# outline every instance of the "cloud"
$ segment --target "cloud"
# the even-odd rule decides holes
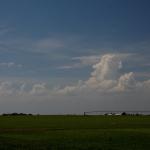
[[[98,63],[100,59],[100,55],[98,56],[94,55],[92,56],[88,56],[74,57],[70,60],[74,62],[73,63],[69,65],[58,66],[57,69],[68,69],[81,68],[85,67],[90,66],[97,63],[97,61]]]
[[[11,82],[12,83],[6,82],[0,82],[0,95],[4,93],[10,95],[14,93],[20,95],[18,94],[26,95],[39,96],[37,95],[51,97],[51,96],[66,95],[81,95],[85,94],[86,95],[96,93],[96,94],[125,92],[143,90],[150,89],[150,80],[142,81],[138,81],[135,79],[135,75],[133,72],[123,73],[119,70],[123,69],[123,62],[131,55],[127,54],[105,54],[99,58],[99,62],[98,62],[91,67],[93,67],[93,71],[92,71],[90,76],[88,79],[84,81],[80,80],[75,84],[71,85],[67,85],[63,87],[51,88],[49,88],[48,83],[42,82],[41,83],[37,82],[28,83],[24,82],[17,82],[19,83]],[[11,65],[13,66],[15,64],[11,64],[10,67]]]
[[[75,57],[71,58],[72,64],[59,66],[58,65],[57,69],[68,69],[81,68],[89,66],[93,66],[93,69],[100,61],[100,59],[105,55],[93,55],[89,56],[85,56]],[[113,55],[118,55],[118,58],[121,57],[119,58],[123,59],[127,57],[128,57],[128,60],[133,54],[128,53],[124,54],[118,53],[119,54],[115,54]],[[103,61],[106,61],[104,60],[108,58],[103,58]]]
[[[98,61],[99,63],[100,57],[100,55],[94,55],[92,56],[85,56],[77,57],[73,57],[72,60],[75,60],[80,61],[80,65],[83,65],[84,66],[96,64]]]
[[[6,81],[5,82],[1,82],[0,85],[0,94],[1,96],[13,94],[14,92],[14,88],[13,88],[11,83]]]
[[[33,85],[31,90],[30,93],[30,94],[35,95],[37,95],[46,94],[47,88],[46,87],[46,83],[37,83]]]
[[[143,77],[150,78],[150,72],[136,72],[134,73],[136,77]]]
[[[1,62],[0,65],[0,67],[6,67],[10,68],[14,67],[21,68],[22,66],[22,64],[17,64],[13,62]]]
[[[0,96],[7,96],[11,95],[11,96],[15,95],[32,96],[30,95],[35,96],[39,96],[45,94],[49,94],[45,92],[49,91],[48,90],[47,86],[46,88],[46,83],[42,82],[41,83],[39,82],[28,82],[22,81],[24,82],[20,81],[9,81],[3,80],[1,81],[0,82]]]
[[[44,38],[46,39],[42,39],[38,41],[35,43],[35,47],[39,49],[52,49],[63,48],[64,46],[64,42],[61,40],[53,38]]]
[[[117,91],[126,91],[131,90],[136,88],[136,84],[137,84],[136,80],[135,80],[133,72],[129,72],[131,73],[127,73],[121,76],[118,81],[117,85],[114,89]]]
[[[55,67],[58,69],[71,69],[76,68],[76,65],[62,65],[64,66]]]
[[[93,66],[94,71],[91,74],[92,77],[90,78],[94,78],[98,81],[107,80],[118,77],[116,76],[117,72],[118,69],[122,68],[122,64],[121,60],[119,56],[114,54],[109,54],[102,56],[101,60],[99,61],[100,62],[94,65]]]
[[[130,56],[126,54],[106,54],[101,56],[98,62],[92,66],[93,70],[90,75],[88,79],[84,81],[80,80],[72,85],[60,86],[50,86],[48,82],[44,82],[35,80],[34,81],[24,80],[23,79],[10,81],[6,79],[5,80],[0,80],[0,98],[1,96],[0,104],[1,112],[18,112],[25,112],[42,113],[47,114],[52,113],[56,114],[60,113],[83,113],[83,111],[102,110],[149,110],[150,106],[150,100],[149,102],[150,92],[150,79],[145,81],[137,80],[134,72],[122,72],[126,61],[127,61]]]
[[[3,36],[8,33],[12,31],[13,31],[13,29],[8,27],[4,25],[0,25],[0,36]]]
[[[149,80],[147,81],[136,81],[134,73],[132,72],[122,74],[121,75],[119,70],[123,68],[122,62],[127,59],[131,55],[127,54],[106,54],[101,57],[99,62],[94,65],[93,66],[94,71],[91,74],[91,75],[87,81],[80,81],[77,85],[71,86],[67,86],[62,89],[59,89],[58,92],[59,93],[67,94],[81,92],[96,92],[100,93],[105,92],[103,93],[114,92],[125,92],[135,90],[140,87],[144,87],[146,84],[149,88]]]

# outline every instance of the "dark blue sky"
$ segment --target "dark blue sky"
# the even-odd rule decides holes
[[[125,37],[129,36],[138,38],[134,35],[138,33],[139,37],[143,38],[148,36],[149,30],[149,23],[150,25],[149,17],[150,13],[149,6],[150,2],[147,0],[142,1],[140,0],[135,1],[131,0],[118,0],[112,1],[114,0],[108,0],[102,1],[96,0],[92,1],[92,0],[81,1],[77,0],[78,1],[70,0],[71,1],[65,0],[62,1],[58,0],[43,0],[45,1],[37,0],[27,1],[21,0],[23,1],[15,0],[13,1],[7,0],[1,1],[0,10],[0,15],[1,21],[7,22],[16,27],[17,27],[20,32],[24,33],[24,32],[33,35],[37,32],[44,36],[49,32],[54,33],[72,34],[70,33],[81,34],[85,34],[89,35],[99,36],[99,34],[114,34],[111,32],[117,32],[115,36],[124,34]]]

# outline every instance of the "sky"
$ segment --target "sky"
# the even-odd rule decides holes
[[[80,114],[85,111],[104,110],[150,110],[150,34],[150,4],[149,0],[82,0],[1,0],[0,3],[0,113],[8,113],[15,112],[47,114]]]

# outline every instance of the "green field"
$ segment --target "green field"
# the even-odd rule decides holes
[[[0,150],[16,150],[14,149],[21,150],[150,150],[150,116],[0,116]]]

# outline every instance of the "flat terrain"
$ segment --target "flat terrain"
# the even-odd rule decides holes
[[[150,116],[0,116],[0,150],[33,150],[150,150]]]

